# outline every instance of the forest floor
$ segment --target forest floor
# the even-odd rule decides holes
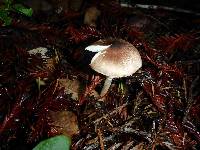
[[[0,149],[31,149],[41,140],[60,134],[66,134],[72,138],[71,149],[89,150],[102,149],[125,149],[171,149],[200,149],[200,68],[200,20],[199,15],[167,10],[157,9],[125,8],[117,4],[99,4],[97,7],[100,12],[94,26],[84,24],[84,14],[77,12],[64,13],[47,15],[39,13],[30,18],[16,14],[12,14],[12,25],[0,27]],[[89,65],[94,53],[85,51],[85,47],[98,40],[110,37],[123,39],[133,44],[138,50],[142,56],[143,66],[134,75],[124,78],[114,79],[104,101],[100,101],[99,95],[106,77],[92,70]],[[36,54],[29,51],[43,46],[41,51]],[[40,53],[44,50],[45,54]]]

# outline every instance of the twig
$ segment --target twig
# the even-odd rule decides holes
[[[190,14],[200,15],[200,13],[199,13],[189,10],[178,8],[170,7],[159,5],[148,5],[136,4],[135,7],[137,8],[152,9],[156,9],[154,10],[159,9],[165,10],[172,11],[173,11],[181,13],[185,13]]]
[[[93,122],[95,125],[99,125],[98,124],[101,120],[106,118],[118,112],[122,109],[127,106],[127,103],[126,103],[122,105],[113,110],[112,112],[108,113],[97,119]]]
[[[97,129],[97,131],[99,139],[100,146],[101,150],[104,150],[104,146],[102,134],[100,129]]]
[[[159,10],[157,9],[163,10],[172,11],[180,13],[193,14],[199,16],[200,16],[200,13],[192,11],[193,10],[188,10],[179,8],[171,7],[160,5],[149,5],[145,4],[147,5],[143,4],[134,4],[134,6],[124,3],[121,3],[121,5],[122,7],[135,8],[150,9],[155,10]]]

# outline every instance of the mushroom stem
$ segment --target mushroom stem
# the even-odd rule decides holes
[[[112,78],[108,77],[107,77],[104,83],[104,85],[101,91],[101,92],[100,96],[103,97],[108,91],[112,82]]]

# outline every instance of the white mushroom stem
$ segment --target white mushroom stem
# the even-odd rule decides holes
[[[108,91],[112,82],[112,79],[114,78],[108,77],[107,77],[104,83],[104,85],[101,91],[101,92],[100,96],[103,97]]]

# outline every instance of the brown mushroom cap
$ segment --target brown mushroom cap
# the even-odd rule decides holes
[[[142,62],[141,57],[138,51],[133,45],[126,41],[121,39],[116,39],[114,40],[108,40],[106,44],[110,45],[109,47],[104,50],[97,53],[93,58],[90,65],[93,70],[111,78],[116,78],[129,76],[136,72],[142,65]],[[100,42],[106,41],[101,39],[99,43],[98,41],[94,44],[98,46]]]

